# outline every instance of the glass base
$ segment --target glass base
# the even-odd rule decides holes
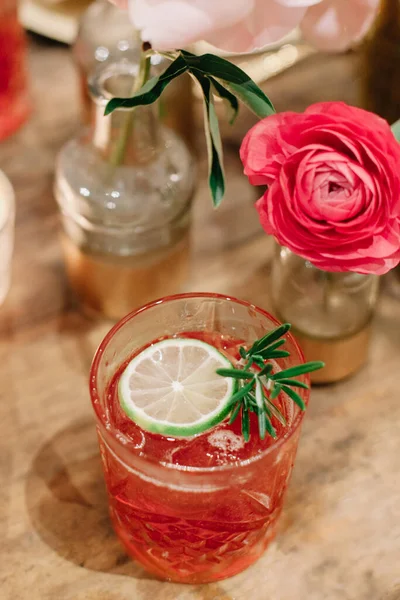
[[[369,322],[363,329],[352,335],[341,339],[328,339],[328,340],[312,338],[293,329],[293,333],[300,345],[307,361],[311,361],[320,360],[325,362],[325,368],[311,374],[311,380],[313,384],[327,384],[337,382],[351,376],[361,368],[366,362],[368,358],[369,342],[371,330],[371,326]]]
[[[277,524],[281,511],[277,511],[274,521],[256,545],[252,547],[243,546],[243,532],[238,532],[236,541],[232,539],[230,543],[225,545],[226,558],[222,548],[214,550],[206,548],[206,540],[204,540],[204,550],[202,560],[190,560],[190,556],[186,556],[187,564],[185,569],[185,559],[182,555],[175,563],[175,569],[173,561],[167,567],[165,559],[160,561],[161,550],[142,540],[137,544],[133,544],[127,532],[118,525],[118,520],[111,509],[110,514],[113,527],[121,543],[129,556],[147,571],[162,581],[194,585],[206,584],[230,578],[244,571],[258,561],[275,538],[277,533]],[[172,548],[178,556],[185,552],[178,546],[174,549],[172,539]],[[240,554],[234,561],[229,557],[233,553]],[[190,552],[190,542],[186,545]],[[238,550],[242,545],[243,551]],[[233,534],[229,537],[234,538]]]

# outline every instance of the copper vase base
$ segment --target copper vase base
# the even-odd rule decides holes
[[[311,380],[313,384],[325,384],[337,382],[346,378],[352,375],[364,365],[368,357],[369,343],[371,328],[370,323],[357,333],[345,338],[329,340],[317,339],[306,336],[294,330],[293,332],[303,351],[307,361],[314,361],[319,360],[325,363],[325,368],[311,374]]]

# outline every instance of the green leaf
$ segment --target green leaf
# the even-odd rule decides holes
[[[255,376],[253,372],[237,369],[217,369],[216,372],[219,376],[226,377],[236,379],[254,379]]]
[[[235,121],[239,111],[239,103],[236,97],[226,88],[213,77],[209,76],[209,80],[210,80],[215,91],[219,97],[227,103],[230,108],[231,115],[228,122],[232,125]]]
[[[244,407],[242,407],[242,433],[246,443],[250,440],[250,423],[249,414],[248,410]]]
[[[257,404],[257,405],[260,410],[264,410],[265,405],[264,402],[264,395],[262,385],[259,379],[257,377],[256,382],[255,397]]]
[[[228,405],[229,407],[237,403],[235,402],[241,401],[252,389],[254,385],[254,381],[250,381],[250,383],[248,383],[244,386],[239,389],[231,398]]]
[[[270,436],[274,438],[274,440],[277,436],[276,430],[275,430],[269,417],[265,414],[265,418],[266,428]]]
[[[266,350],[263,352],[263,356],[265,360],[268,359],[282,358],[286,358],[290,356],[290,352],[282,350],[272,351]]]
[[[300,381],[293,379],[284,379],[280,380],[280,383],[283,384],[293,387],[296,387],[304,389],[309,389],[309,385],[306,384]]]
[[[205,54],[201,56],[196,56],[186,51],[180,51],[186,61],[189,69],[194,75],[196,70],[205,75],[210,75],[222,81],[236,95],[260,118],[267,117],[276,112],[271,101],[266,95],[248,75],[241,69],[232,63],[220,57],[210,54]]]
[[[299,375],[309,373],[321,369],[326,365],[322,362],[318,361],[313,361],[289,368],[281,371],[271,376],[271,380],[279,380],[287,378],[295,377]]]
[[[186,72],[188,67],[185,60],[182,56],[178,56],[178,58],[172,63],[168,67],[165,72],[158,76],[152,78],[137,92],[130,98],[114,98],[109,101],[105,110],[105,115],[109,114],[118,108],[132,108],[141,105],[148,105],[154,103],[160,96],[168,84],[180,75]]]
[[[277,349],[286,343],[286,339],[280,339],[274,343],[270,344],[265,350],[273,351]]]
[[[247,357],[247,352],[245,348],[244,347],[240,347],[239,349],[239,353],[242,359],[246,359]]]
[[[274,386],[272,391],[270,395],[271,400],[275,400],[281,392],[282,390],[282,386],[278,383],[277,382]]]
[[[268,376],[272,371],[273,370],[273,366],[270,362],[269,364],[265,365],[263,369],[256,375],[259,377]]]
[[[400,119],[393,124],[392,124],[391,128],[394,135],[394,136],[399,143],[400,141]]]
[[[239,401],[233,410],[230,417],[229,422],[230,425],[236,420],[239,414],[241,407],[242,406],[240,402]]]
[[[266,435],[266,416],[264,411],[260,411],[259,410],[258,415],[259,434],[261,440],[264,440]]]
[[[286,418],[278,408],[278,407],[273,404],[267,397],[266,399],[266,405],[268,409],[277,420],[284,426],[288,425],[287,424]]]
[[[211,89],[211,84],[208,78],[195,73],[196,78],[199,82],[203,92],[204,100],[204,122],[207,145],[209,162],[209,183],[214,205],[216,208],[220,205],[225,193],[225,179],[223,169],[223,154],[221,137]]]
[[[291,325],[287,323],[281,325],[264,336],[259,340],[255,342],[247,354],[253,355],[264,350],[271,344],[280,338],[284,335],[291,329]]]
[[[306,411],[306,406],[300,395],[291,388],[283,384],[282,389],[298,406],[299,406],[302,411]]]

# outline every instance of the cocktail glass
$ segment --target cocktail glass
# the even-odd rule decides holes
[[[254,430],[248,446],[241,437],[224,423],[197,437],[178,440],[147,433],[132,423],[133,433],[115,419],[115,391],[118,375],[132,356],[151,343],[167,337],[195,334],[206,342],[220,337],[249,345],[277,326],[277,321],[266,312],[246,302],[213,294],[186,294],[157,301],[129,315],[114,327],[100,345],[93,362],[90,378],[91,397],[97,420],[97,429],[108,494],[111,518],[116,532],[129,554],[149,571],[163,579],[185,583],[205,583],[229,577],[245,569],[259,558],[276,533],[285,493],[290,479],[298,444],[303,414],[287,397],[282,400],[288,424],[276,439],[260,440]],[[304,362],[302,353],[290,333],[285,344],[291,355],[279,363],[284,368]],[[199,466],[200,451],[203,458],[210,453],[218,453],[218,462],[211,457],[212,467]],[[303,401],[308,402],[309,390],[301,390]],[[308,384],[308,375],[302,378]]]

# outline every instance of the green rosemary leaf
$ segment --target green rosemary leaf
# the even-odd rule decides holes
[[[231,398],[229,402],[228,406],[232,406],[243,399],[252,389],[254,385],[254,381],[250,381],[250,383],[248,383],[239,389]]]
[[[250,440],[250,422],[248,409],[246,407],[242,406],[242,433],[246,443]]]
[[[283,324],[274,330],[265,335],[264,337],[254,343],[247,354],[251,355],[258,354],[258,353],[267,348],[271,343],[276,341],[288,332],[291,326],[290,324]]]
[[[255,396],[256,402],[258,407],[261,411],[264,410],[264,395],[262,385],[258,377],[257,376],[256,383],[255,392]]]
[[[271,373],[273,369],[273,365],[270,363],[268,363],[268,364],[264,366],[262,370],[257,374],[259,378],[260,377],[267,376]]]
[[[282,385],[281,385],[278,383],[276,383],[273,388],[270,395],[270,399],[272,400],[276,399],[281,392],[282,390]]]
[[[279,380],[294,377],[303,374],[309,373],[321,369],[326,365],[322,362],[318,361],[313,361],[315,362],[310,362],[283,370],[271,376],[271,380]]]
[[[264,440],[266,435],[266,419],[265,412],[259,410],[258,415],[259,434],[261,440]]]
[[[280,383],[283,384],[293,387],[296,387],[304,389],[309,389],[309,385],[308,385],[305,383],[295,379],[291,379],[287,378],[289,379],[284,379],[280,380]]]
[[[273,415],[283,426],[287,426],[287,421],[285,417],[279,409],[267,398],[265,399],[266,407],[269,412],[269,416]]]
[[[216,373],[221,376],[235,379],[242,380],[254,379],[255,377],[254,373],[248,371],[237,369],[217,369]]]
[[[242,359],[246,359],[247,357],[247,352],[245,348],[244,347],[240,347],[239,349],[239,353]]]
[[[261,357],[257,355],[252,357],[253,362],[262,370],[265,366],[265,360]]]
[[[265,360],[269,359],[280,358],[286,358],[290,356],[290,352],[282,350],[272,351],[267,350],[263,352],[263,356]]]
[[[299,406],[302,411],[305,411],[306,407],[306,406],[300,395],[291,388],[283,384],[282,389],[298,406]]]
[[[275,430],[269,417],[264,413],[265,422],[266,428],[270,436],[274,438],[274,440],[277,436],[276,430]]]
[[[229,422],[230,425],[236,420],[238,416],[242,405],[241,402],[238,402],[236,406],[234,408],[232,412],[230,417]]]
[[[277,349],[286,343],[286,339],[281,339],[269,345],[264,351],[269,350],[273,351]]]

